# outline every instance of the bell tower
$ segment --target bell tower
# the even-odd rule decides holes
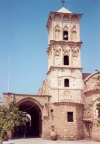
[[[81,56],[80,51],[82,42],[80,40],[80,19],[82,15],[83,14],[78,14],[70,12],[70,11],[63,7],[58,11],[56,12],[50,12],[46,27],[47,27],[48,31],[48,47],[47,51],[48,55],[48,71],[49,91],[49,95],[53,96],[52,97],[52,101],[54,102],[63,101],[67,100],[65,101],[81,102],[81,93],[83,88],[82,79],[82,73],[81,60]]]

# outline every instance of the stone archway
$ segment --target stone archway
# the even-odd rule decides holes
[[[21,111],[26,113],[26,114],[30,116],[30,120],[26,122],[26,124],[25,131],[23,127],[24,126],[20,126],[15,129],[15,132],[14,137],[18,138],[25,137],[41,137],[42,131],[42,116],[41,109],[37,101],[33,99],[27,99],[29,98],[22,100],[18,103],[19,110],[21,110]]]

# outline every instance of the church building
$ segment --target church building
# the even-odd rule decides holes
[[[50,135],[53,127],[58,139],[63,140],[71,140],[86,139],[86,138],[100,141],[100,127],[97,127],[97,121],[100,116],[100,110],[96,109],[96,103],[89,110],[88,104],[100,96],[100,72],[98,71],[92,74],[90,73],[82,73],[81,56],[81,50],[82,42],[80,38],[80,22],[82,14],[73,13],[65,8],[63,7],[56,12],[50,12],[46,26],[48,31],[48,46],[47,50],[48,58],[48,66],[47,79],[44,80],[42,86],[39,90],[37,95],[18,94],[12,93],[3,93],[3,104],[6,105],[12,100],[16,100],[17,103],[20,110],[27,113],[25,114],[30,116],[29,120],[30,124],[28,131],[27,137],[40,137],[44,139],[50,139]],[[18,134],[16,130],[16,136]],[[21,132],[20,127],[19,130]]]

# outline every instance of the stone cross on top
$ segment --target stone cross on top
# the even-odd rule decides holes
[[[65,0],[61,0],[62,5],[63,7],[66,2]]]

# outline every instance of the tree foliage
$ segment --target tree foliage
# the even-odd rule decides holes
[[[97,122],[97,126],[100,126],[100,97],[99,97],[94,100],[95,101],[90,102],[88,106],[89,106],[89,108],[93,107],[93,105],[95,105],[97,110],[98,110],[98,115]]]
[[[9,107],[8,108],[4,106],[1,106],[0,109],[0,138],[1,140],[5,138],[6,135],[7,137],[7,132],[10,131],[14,131],[14,127],[17,126],[24,124],[25,120],[25,116],[23,115],[22,110],[21,112],[17,106],[17,103],[15,101],[11,101],[9,104]]]

